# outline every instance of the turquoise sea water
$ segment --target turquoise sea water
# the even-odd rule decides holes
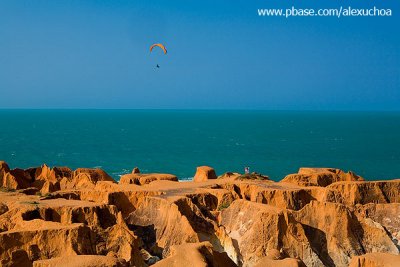
[[[146,110],[0,110],[0,160],[6,160],[12,168],[37,166],[45,163],[51,166],[88,167],[101,167],[117,179],[122,174],[130,172],[133,167],[138,166],[142,172],[163,172],[176,174],[181,179],[192,178],[198,165],[208,165],[214,167],[219,175],[228,171],[243,172],[244,166],[250,166],[251,170],[266,174],[275,180],[279,180],[287,174],[295,172],[301,166],[332,167],[352,170],[370,180],[400,178],[400,113],[356,112],[282,112],[260,111],[180,111]]]

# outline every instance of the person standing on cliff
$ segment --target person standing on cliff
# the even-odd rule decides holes
[[[248,167],[246,167],[244,168],[245,174],[249,174],[250,172],[250,168]]]

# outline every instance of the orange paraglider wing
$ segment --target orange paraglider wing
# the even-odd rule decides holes
[[[167,54],[167,50],[166,50],[165,46],[159,43],[155,44],[153,44],[150,48],[150,52],[152,52],[153,48],[156,47],[160,47],[164,52],[164,54]]]

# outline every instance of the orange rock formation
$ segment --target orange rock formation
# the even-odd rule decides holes
[[[194,177],[194,182],[201,182],[206,181],[210,179],[217,179],[217,177],[214,169],[210,167],[206,166],[199,166],[201,167],[197,167],[197,169],[196,173]]]
[[[366,182],[356,174],[335,169],[315,169],[303,168],[296,174],[287,176],[280,182],[274,182],[259,174],[243,175],[228,172],[217,179],[214,169],[208,167],[198,167],[195,177],[196,182],[176,182],[176,176],[165,174],[141,174],[138,169],[125,176],[117,183],[106,173],[99,169],[78,169],[74,171],[68,168],[43,166],[24,170],[11,168],[4,162],[0,162],[0,266],[7,266],[225,266],[400,266],[400,180]]]

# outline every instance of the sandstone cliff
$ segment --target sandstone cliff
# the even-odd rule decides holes
[[[217,179],[217,177],[214,169],[210,167],[206,166],[200,166],[202,167],[197,167],[197,170],[194,177],[194,182],[199,182],[206,181],[210,179]]]
[[[99,169],[80,169],[74,170],[64,167],[51,168],[45,165],[28,169],[11,169],[4,161],[0,164],[0,266],[242,266],[400,266],[399,252],[400,228],[400,180],[366,182],[356,174],[335,169],[317,169],[301,168],[297,174],[288,176],[280,182],[273,182],[264,175],[227,173],[217,178],[215,171],[207,166],[198,168],[195,182],[177,182],[176,176],[165,174],[142,174],[136,169],[116,183],[108,174]]]
[[[122,184],[132,184],[143,185],[148,184],[154,181],[160,180],[177,181],[179,181],[178,180],[177,176],[170,174],[154,173],[146,174],[140,173],[139,169],[135,168],[132,172],[131,174],[126,174],[121,176],[119,183]]]

